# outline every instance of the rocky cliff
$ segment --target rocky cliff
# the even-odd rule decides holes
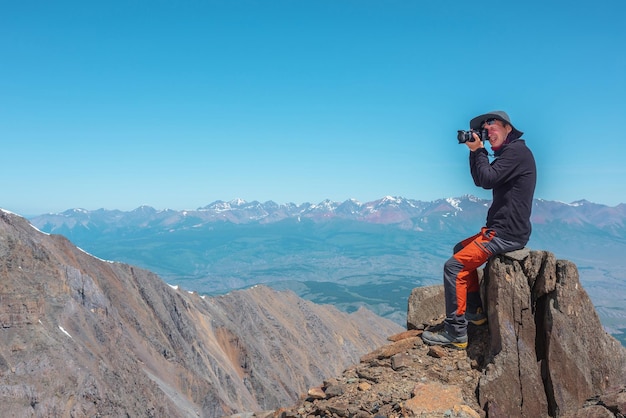
[[[153,273],[124,264],[107,262],[83,252],[61,236],[43,234],[18,216],[0,210],[0,416],[31,417],[69,416],[76,417],[112,416],[153,417],[217,417],[244,411],[266,410],[295,402],[298,394],[358,361],[359,357],[384,343],[386,337],[402,328],[365,310],[348,315],[330,306],[313,305],[288,292],[278,292],[260,286],[211,299],[169,286]]]
[[[360,363],[345,370],[343,374],[309,390],[297,405],[274,412],[272,416],[284,418],[309,417],[529,417],[565,417],[572,418],[626,417],[626,349],[603,329],[589,297],[580,284],[576,266],[570,262],[556,259],[550,252],[525,250],[493,257],[481,272],[483,300],[488,312],[488,326],[469,326],[469,349],[463,351],[423,345],[420,335],[425,327],[436,327],[444,317],[443,286],[415,288],[409,298],[407,331],[390,337],[392,342],[362,357]]]

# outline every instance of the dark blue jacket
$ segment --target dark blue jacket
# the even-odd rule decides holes
[[[493,199],[487,215],[486,227],[493,229],[498,237],[525,245],[529,240],[532,228],[530,219],[534,192],[536,184],[536,165],[533,155],[523,139],[517,139],[502,146],[496,159],[490,163],[487,152],[483,147],[470,153],[470,166],[471,174],[476,185],[485,189],[492,189]]]

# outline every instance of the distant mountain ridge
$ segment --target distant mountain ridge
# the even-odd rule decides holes
[[[263,202],[238,199],[228,201],[217,201],[195,210],[158,210],[149,206],[142,206],[130,211],[100,209],[91,211],[83,209],[71,209],[55,214],[44,214],[30,218],[33,224],[50,232],[65,226],[71,229],[80,226],[88,227],[90,223],[102,225],[147,227],[152,226],[182,226],[197,227],[203,223],[225,221],[237,224],[278,222],[287,219],[310,219],[316,221],[337,219],[384,224],[401,224],[410,220],[419,225],[419,219],[435,216],[444,217],[458,216],[463,213],[465,218],[474,216],[485,217],[487,208],[491,201],[470,195],[459,197],[452,197],[428,202],[400,197],[387,196],[377,200],[364,203],[351,199],[341,202],[325,200],[317,204],[307,203],[297,204],[293,203],[279,204],[272,201]],[[626,223],[626,204],[622,203],[614,207],[594,203],[584,200],[568,203],[534,199],[532,221],[540,224],[556,219],[568,223],[588,223],[603,227],[625,228]]]
[[[316,220],[322,220],[334,218],[379,223],[393,223],[425,214],[432,210],[446,209],[453,212],[464,209],[458,205],[464,201],[481,201],[471,196],[467,196],[460,199],[445,199],[429,202],[387,196],[375,201],[364,203],[351,199],[341,202],[325,200],[317,204],[305,203],[298,205],[293,203],[281,204],[269,201],[263,203],[256,201],[248,202],[239,198],[228,202],[219,200],[195,210],[157,210],[149,206],[142,206],[132,211],[125,211],[100,209],[93,211],[81,209],[72,209],[56,214],[45,214],[30,218],[34,225],[49,224],[49,228],[64,225],[72,227],[89,222],[99,222],[122,225],[134,224],[137,219],[148,220],[151,225],[158,221],[164,225],[186,223],[191,219],[205,222],[226,221],[236,224],[242,224],[255,222],[266,223],[276,222],[291,218],[302,218]]]

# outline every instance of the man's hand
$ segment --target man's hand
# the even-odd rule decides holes
[[[475,151],[480,148],[484,148],[484,145],[476,133],[472,133],[474,140],[475,141],[469,142],[471,141],[464,142],[471,151]]]

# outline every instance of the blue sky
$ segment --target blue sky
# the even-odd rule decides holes
[[[584,199],[613,206],[626,200],[626,24],[626,3],[617,0],[582,3],[560,1],[490,2],[472,1],[216,1],[0,1],[0,140],[3,148],[0,169],[0,207],[28,216],[74,208],[131,210],[145,204],[160,209],[194,209],[218,200],[235,199],[301,203],[354,198],[364,202],[391,195],[427,201],[466,194],[489,198],[490,192],[475,188],[469,174],[466,147],[457,143],[456,130],[467,129],[471,117],[497,108],[507,111],[535,154],[539,175],[535,198],[569,202]]]

